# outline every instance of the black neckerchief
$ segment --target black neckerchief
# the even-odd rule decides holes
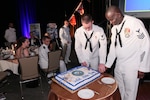
[[[116,36],[115,43],[115,47],[117,44],[117,35],[119,37],[119,41],[121,48],[122,46],[122,42],[120,34],[124,25],[125,21],[124,21],[121,26],[119,33],[116,27]]]
[[[87,36],[85,32],[84,33],[84,34],[87,40],[85,46],[85,50],[87,47],[88,41],[89,43],[91,53],[93,50],[92,49],[92,45],[90,40],[93,35],[94,32],[92,32],[89,38]]]

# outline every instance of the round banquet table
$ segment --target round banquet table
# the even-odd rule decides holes
[[[65,88],[59,84],[55,81],[52,81],[51,86],[50,84],[51,90],[49,92],[48,96],[48,100],[84,100],[80,98],[77,94],[80,89],[83,89],[88,87],[90,89],[99,93],[100,94],[96,94],[95,92],[94,98],[93,96],[90,100],[113,100],[113,94],[117,89],[118,86],[116,82],[112,84],[103,84],[105,83],[101,82],[101,79],[105,77],[109,77],[113,78],[113,76],[109,74],[105,73],[104,74],[100,74],[102,75],[97,79],[90,83],[77,90],[73,92],[70,91]]]

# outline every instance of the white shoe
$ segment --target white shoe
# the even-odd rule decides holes
[[[52,82],[52,80],[50,80],[49,79],[48,84],[51,84]]]
[[[49,78],[53,76],[53,73],[50,73],[46,76]]]
[[[59,47],[60,50],[63,48]]]
[[[65,63],[68,64],[68,61],[65,60]]]
[[[68,59],[67,61],[70,62],[72,61]]]
[[[54,73],[52,74],[55,76],[58,74]]]

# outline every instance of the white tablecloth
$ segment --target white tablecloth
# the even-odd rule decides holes
[[[7,70],[7,69],[12,71],[13,73],[18,75],[18,64],[11,62],[10,62],[6,60],[0,60],[0,71],[4,71]]]

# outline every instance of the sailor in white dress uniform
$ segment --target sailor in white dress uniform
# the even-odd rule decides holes
[[[75,33],[75,49],[79,62],[80,64],[81,62],[81,65],[89,67],[89,66],[94,69],[97,70],[99,70],[99,66],[102,64],[105,64],[107,48],[107,43],[105,34],[102,28],[96,25],[94,25],[90,15],[83,15],[82,19],[81,17],[82,22],[82,26],[77,29]],[[84,24],[88,24],[90,28],[90,30],[86,30],[86,25]],[[89,18],[86,20],[84,20],[84,16],[85,17]]]
[[[65,53],[66,51],[65,56],[64,60],[67,65],[68,62],[72,62],[71,61],[69,58],[71,53],[71,46],[72,42],[70,32],[69,26],[69,22],[66,20],[65,19],[63,27],[61,27],[59,31],[59,35],[62,47],[63,49],[66,44],[67,48],[65,52],[64,50]]]
[[[137,93],[138,89],[139,82],[139,78],[143,78],[144,77],[142,73],[146,72],[150,72],[150,61],[149,63],[150,55],[150,40],[149,35],[142,21],[134,17],[126,15],[122,15],[122,20],[120,24],[116,24],[117,20],[115,22],[115,15],[113,16],[114,18],[108,17],[114,14],[115,11],[113,10],[114,12],[111,12],[111,9],[115,9],[112,7],[106,14],[107,19],[111,22],[112,21],[113,26],[111,30],[112,34],[111,41],[110,49],[108,55],[106,64],[106,68],[110,68],[112,65],[115,59],[117,58],[116,62],[115,71],[115,78],[119,86],[119,90],[121,95],[121,100],[136,100]],[[121,12],[117,12],[116,14],[121,14]],[[116,19],[118,19],[119,20],[120,19],[116,17]]]
[[[48,67],[48,60],[49,62],[48,58],[48,54],[50,51],[48,47],[48,46],[50,42],[50,38],[46,36],[44,36],[42,40],[43,42],[44,43],[40,46],[39,51],[39,64],[42,70],[43,69],[47,69]],[[60,60],[60,72],[68,71],[67,70],[66,66],[64,62],[64,61]]]

